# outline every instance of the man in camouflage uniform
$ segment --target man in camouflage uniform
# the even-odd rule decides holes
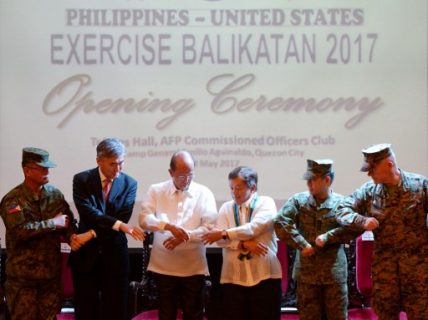
[[[293,272],[293,276],[297,284],[297,304],[299,311],[300,319],[304,320],[327,319],[347,319],[348,290],[347,285],[347,261],[342,242],[350,241],[358,234],[349,232],[346,228],[340,226],[336,220],[336,207],[343,197],[338,194],[332,192],[331,187],[334,177],[332,166],[333,160],[311,160],[307,159],[307,171],[303,177],[307,181],[308,191],[299,193],[290,198],[280,210],[274,221],[275,229],[277,236],[288,245],[297,249]]]
[[[23,148],[22,165],[24,176],[24,182],[13,189],[5,195],[0,204],[0,213],[6,227],[6,245],[7,251],[5,288],[7,304],[12,320],[51,320],[56,319],[56,314],[60,312],[62,301],[61,276],[61,255],[60,248],[61,236],[64,236],[68,241],[74,229],[74,218],[62,193],[52,185],[47,185],[49,169],[57,166],[49,160],[49,155],[46,151],[36,148]]]
[[[361,171],[367,172],[374,182],[367,182],[350,196],[345,199],[339,207],[337,218],[342,225],[373,231],[375,244],[372,267],[373,293],[372,291],[373,307],[380,320],[386,320],[399,319],[400,310],[404,310],[407,314],[408,319],[415,320],[428,319],[428,230],[427,222],[428,200],[428,180],[424,176],[406,172],[398,168],[395,157],[390,144],[379,144],[362,150],[364,157],[364,161]]]

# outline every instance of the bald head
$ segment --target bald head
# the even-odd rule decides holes
[[[193,171],[194,167],[194,160],[192,156],[189,152],[184,150],[181,150],[174,153],[171,158],[170,165],[170,170],[174,171],[179,167],[185,166],[190,168],[190,166]]]
[[[194,160],[191,154],[188,151],[182,150],[173,154],[171,158],[170,165],[169,173],[173,180],[175,187],[179,190],[187,190],[192,180],[194,172]]]

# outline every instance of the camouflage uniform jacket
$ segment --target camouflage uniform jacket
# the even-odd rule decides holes
[[[364,223],[368,217],[375,217],[379,222],[379,227],[373,231],[375,240],[375,254],[390,252],[395,255],[398,250],[405,251],[409,253],[416,253],[415,250],[428,250],[428,229],[427,222],[428,200],[428,179],[420,175],[406,172],[401,170],[401,183],[396,189],[388,189],[384,184],[375,184],[371,182],[366,183],[343,201],[339,206],[337,214],[338,221],[343,225],[362,229]]]
[[[0,214],[6,227],[6,245],[7,249],[6,272],[8,277],[17,279],[38,280],[52,279],[60,276],[61,270],[61,256],[60,249],[61,235],[68,240],[72,232],[75,232],[74,217],[62,193],[52,185],[44,185],[40,195],[35,195],[24,183],[17,186],[4,196],[0,204]],[[53,219],[58,213],[67,214],[70,220],[69,228],[55,230]]]
[[[335,216],[335,209],[343,197],[339,194],[333,193],[321,204],[317,204],[316,200],[311,196],[309,192],[303,192],[295,195],[281,208],[274,222],[276,234],[281,240],[286,241],[287,245],[297,249],[295,262],[293,272],[293,278],[304,283],[314,284],[318,285],[340,283],[345,283],[347,279],[347,261],[343,246],[341,243],[349,241],[356,237],[357,233],[351,232],[337,223]],[[309,242],[315,249],[315,254],[308,257],[301,256],[300,250],[306,247]],[[321,234],[327,242],[323,248],[316,247],[315,240]]]

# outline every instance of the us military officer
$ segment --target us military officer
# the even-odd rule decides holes
[[[396,158],[390,144],[377,144],[362,150],[364,161],[360,171],[366,172],[374,180],[364,184],[350,196],[345,199],[339,207],[337,218],[339,222],[344,225],[374,231],[375,245],[372,268],[373,289],[372,298],[373,307],[380,320],[399,319],[400,310],[404,310],[407,314],[408,319],[417,320],[427,319],[428,315],[428,235],[427,222],[428,200],[428,180],[423,176],[401,170],[397,165]]]
[[[339,225],[336,220],[336,209],[343,197],[333,192],[331,186],[334,179],[333,161],[328,159],[318,160],[311,160],[307,159],[307,170],[302,178],[307,180],[308,191],[296,194],[290,198],[280,210],[274,221],[275,232],[280,239],[297,250],[293,271],[293,276],[297,284],[297,304],[299,311],[300,319],[305,320],[326,319],[347,319],[347,304],[348,300],[347,279],[347,261],[342,242],[350,241],[358,234],[349,232],[346,228]]]
[[[25,181],[5,195],[0,204],[0,213],[6,228],[6,242],[7,252],[5,289],[7,304],[12,320],[54,320],[61,309],[62,300],[61,277],[61,257],[60,248],[61,236],[69,240],[71,235],[75,231],[74,218],[62,193],[52,185],[48,185],[49,179],[49,169],[56,166],[49,158],[49,154],[44,150],[36,148],[24,148],[22,155],[22,165]]]

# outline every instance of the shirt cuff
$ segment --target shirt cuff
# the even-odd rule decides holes
[[[238,238],[237,233],[234,229],[236,228],[231,228],[226,230],[228,235],[228,238],[231,240],[238,240],[238,244],[239,244],[239,240],[236,238]]]
[[[201,241],[201,236],[199,232],[192,232],[191,230],[189,231],[186,230],[187,236],[188,234],[189,240],[187,241]]]
[[[56,229],[55,223],[53,219],[48,219],[46,225],[48,226],[46,227],[53,230],[57,230]]]
[[[112,228],[113,230],[118,231],[119,231],[120,226],[122,223],[122,221],[118,220],[114,223],[114,224]]]
[[[158,225],[158,229],[163,231],[164,230],[167,223],[164,221],[160,221]]]

